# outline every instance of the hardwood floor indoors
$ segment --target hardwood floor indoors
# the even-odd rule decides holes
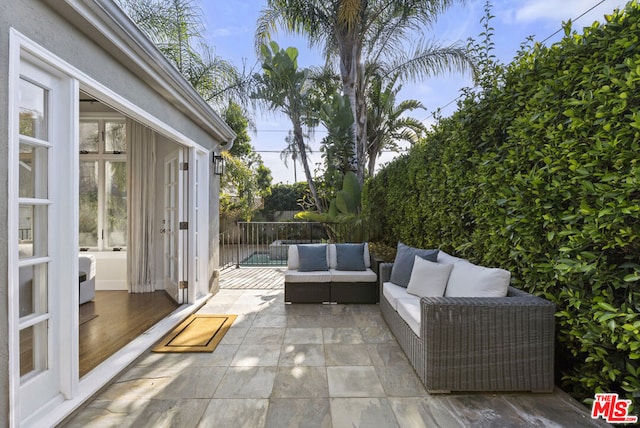
[[[82,377],[128,343],[169,314],[179,306],[163,291],[148,293],[131,294],[126,291],[96,291],[94,300],[80,306],[79,311],[80,316],[79,339],[80,377]]]

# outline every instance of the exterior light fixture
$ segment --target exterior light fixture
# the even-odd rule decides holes
[[[213,173],[216,175],[221,176],[224,174],[225,168],[225,162],[223,156],[214,154],[213,152],[212,160],[213,164]]]

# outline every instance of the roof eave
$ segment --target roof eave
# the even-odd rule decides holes
[[[78,27],[117,59],[125,57],[142,73],[152,87],[160,89],[165,97],[173,101],[175,106],[221,143],[219,149],[228,150],[232,145],[236,134],[195,90],[184,77],[113,0],[46,0],[61,12],[69,12],[69,8],[76,14],[75,20],[84,20],[91,28],[82,25]],[[74,14],[62,13],[66,18],[74,22]],[[96,38],[96,31],[101,37]]]

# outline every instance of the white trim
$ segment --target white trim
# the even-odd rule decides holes
[[[19,319],[18,303],[19,298],[14,287],[9,286],[19,281],[19,271],[10,267],[18,265],[19,256],[14,247],[18,241],[19,213],[19,197],[18,188],[19,172],[17,160],[19,159],[19,148],[15,147],[14,142],[19,139],[19,119],[12,109],[19,104],[19,93],[18,86],[10,83],[8,89],[8,157],[7,161],[8,167],[8,197],[7,201],[8,217],[8,231],[7,236],[8,246],[8,332],[8,341],[9,353],[8,357],[9,379],[9,426],[14,427],[19,426],[19,391],[20,387],[19,335],[15,326]],[[9,54],[8,58],[9,64],[8,82],[17,82],[20,75],[20,44],[18,39],[12,35],[14,30],[10,29]]]

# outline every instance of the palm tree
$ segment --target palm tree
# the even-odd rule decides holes
[[[267,108],[272,111],[279,111],[290,118],[293,128],[292,135],[299,155],[316,209],[321,212],[322,208],[313,179],[307,156],[307,146],[304,139],[303,127],[309,128],[317,124],[317,120],[310,110],[311,102],[308,88],[310,81],[309,77],[310,69],[298,69],[297,59],[298,51],[294,48],[281,49],[276,42],[271,42],[269,46],[263,45],[261,52],[263,60],[262,66],[263,74],[254,76],[255,88],[252,98],[262,101]]]
[[[205,41],[202,13],[192,0],[117,0],[120,5],[163,54],[168,58],[205,100],[220,111],[231,101],[244,105],[248,99],[248,78],[245,73],[215,54],[212,48]]]
[[[398,79],[396,74],[382,90],[383,80],[378,76],[373,78],[368,92],[369,100],[367,114],[367,134],[368,176],[373,177],[377,158],[384,149],[398,151],[398,141],[405,141],[413,144],[417,142],[421,134],[428,131],[422,122],[414,118],[403,116],[408,112],[417,109],[425,109],[424,105],[416,100],[405,100],[396,105],[396,97],[402,87],[401,85],[395,86]]]
[[[287,160],[289,157],[293,161],[294,177],[294,183],[298,182],[297,181],[297,172],[296,163],[299,157],[299,153],[296,142],[291,131],[290,131],[287,137],[285,137],[285,141],[287,144],[286,148],[280,153],[280,157],[283,161],[286,167],[288,167]],[[311,147],[305,142],[305,148],[308,153],[312,153]]]
[[[350,162],[357,173],[359,181],[363,183],[367,140],[367,111],[365,91],[368,85],[365,67],[375,64],[381,76],[398,75],[401,81],[415,80],[428,77],[448,71],[461,71],[473,67],[465,47],[457,44],[443,46],[435,42],[427,42],[422,31],[432,26],[439,15],[459,0],[267,0],[268,7],[262,11],[257,23],[256,38],[257,48],[280,26],[288,32],[307,35],[311,46],[321,46],[328,61],[337,55],[344,94],[348,96],[354,118],[353,131],[353,149],[354,157]]]

